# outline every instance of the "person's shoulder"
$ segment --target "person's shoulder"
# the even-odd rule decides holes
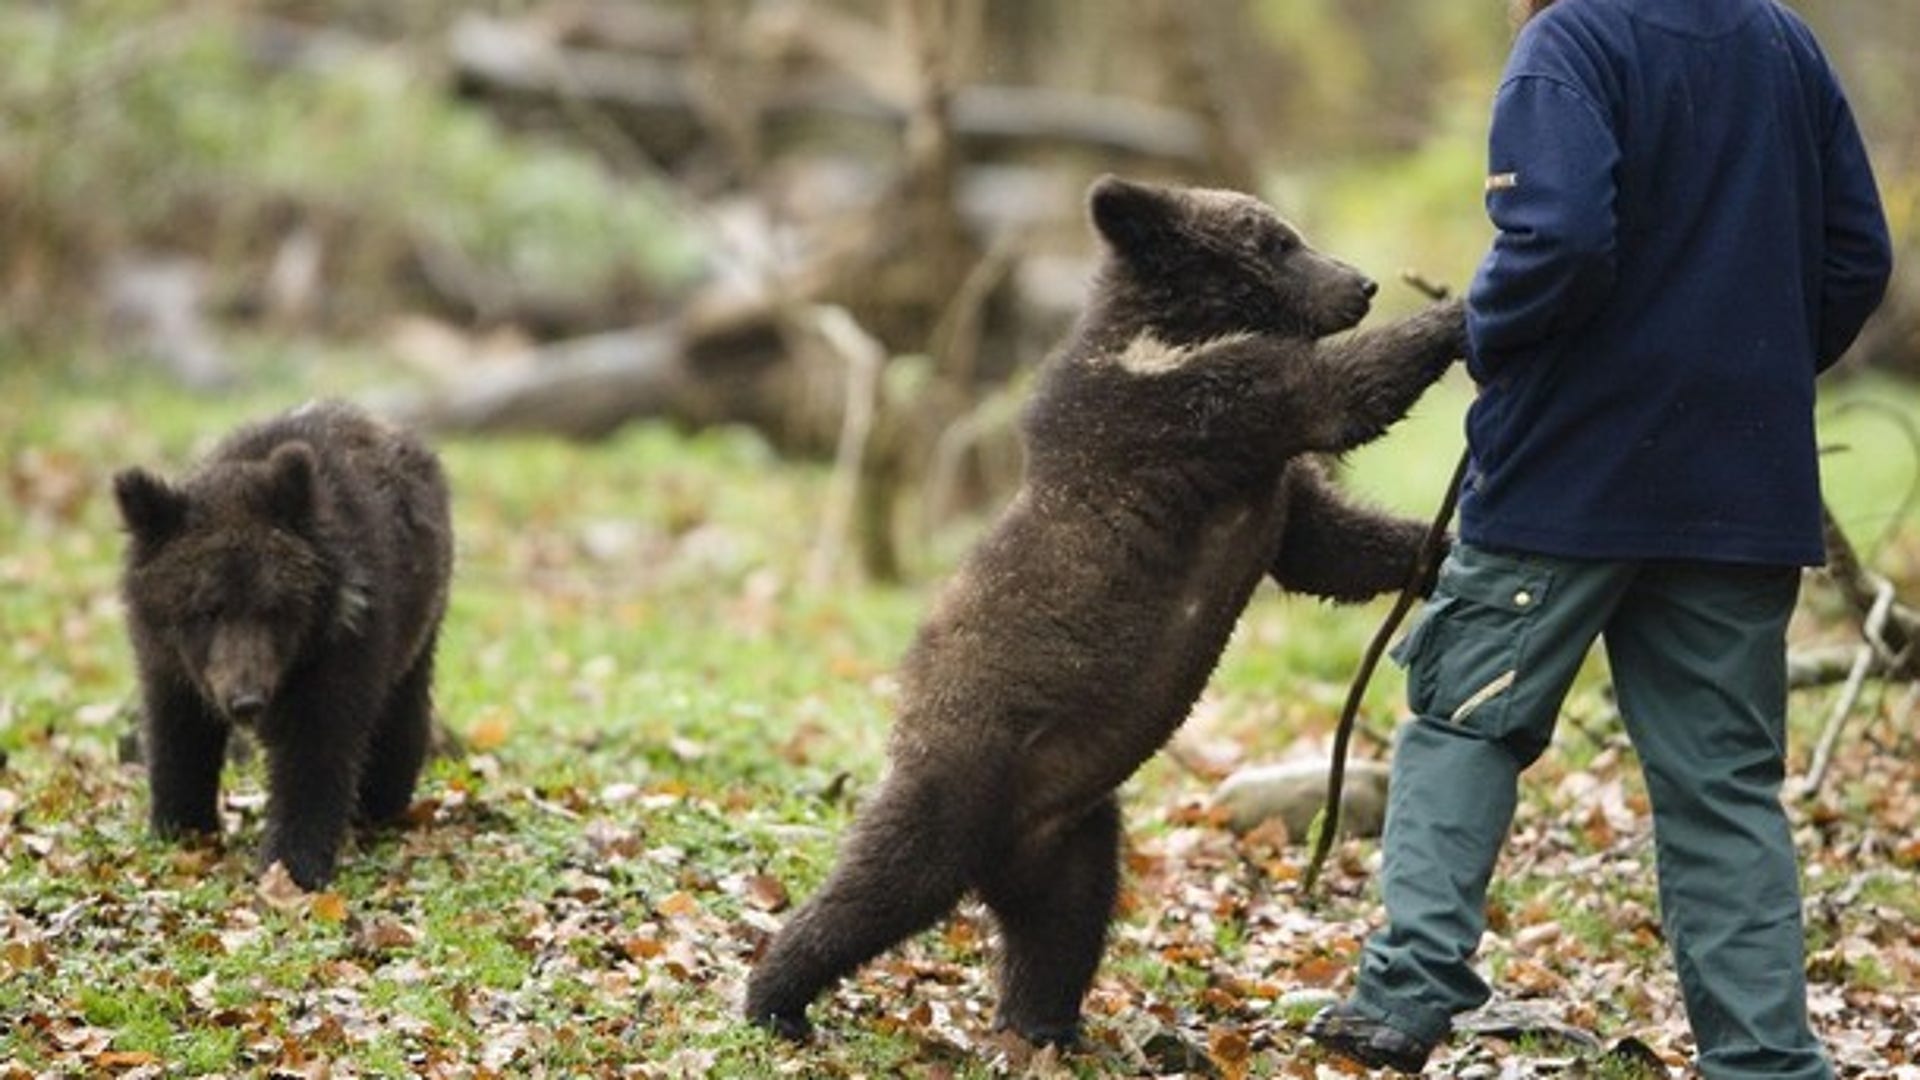
[[[1503,82],[1510,83],[1531,78],[1542,79],[1571,88],[1594,89],[1593,84],[1618,65],[1630,24],[1614,0],[1559,0],[1531,18],[1521,30],[1511,50]]]
[[[1527,22],[1520,35],[1522,41],[1532,38],[1559,39],[1578,34],[1611,34],[1631,23],[1636,6],[1633,0],[1561,0],[1547,6]]]
[[[1815,41],[1815,34],[1803,17],[1791,6],[1778,0],[1753,0],[1754,6],[1759,9],[1771,20],[1772,24],[1810,42]]]
[[[1739,0],[1741,6],[1751,9],[1753,17],[1741,28],[1747,32],[1750,43],[1760,44],[1760,39],[1788,57],[1809,86],[1817,87],[1824,97],[1844,96],[1839,84],[1839,79],[1813,29],[1797,11],[1780,0]]]
[[[1649,47],[1659,54],[1662,38],[1684,48],[1687,43],[1720,42],[1737,36],[1759,34],[1771,39],[1799,57],[1824,63],[1824,54],[1810,26],[1781,0],[1635,0],[1558,0],[1529,20],[1515,42],[1508,73],[1552,73],[1572,65],[1629,66],[1650,60]]]
[[[1712,42],[1755,32],[1788,39],[1791,45],[1818,48],[1813,31],[1796,11],[1781,0],[1689,0],[1685,3],[1675,3],[1670,0],[1563,0],[1549,8],[1547,12],[1588,25],[1610,24],[1639,26],[1686,39]]]
[[[1591,54],[1615,51],[1623,37],[1629,33],[1632,22],[1631,6],[1618,0],[1561,0],[1545,8],[1526,23],[1515,41],[1513,53],[1517,57],[1549,62],[1568,55]]]
[[[1759,6],[1764,9],[1768,29],[1797,52],[1825,63],[1825,55],[1813,29],[1795,10],[1778,0],[1759,0]]]
[[[1714,39],[1740,33],[1756,24],[1777,27],[1797,37],[1812,41],[1812,33],[1798,14],[1779,0],[1688,0],[1683,4],[1668,0],[1558,0],[1531,19],[1521,33],[1521,41],[1620,40],[1646,29],[1697,39]]]

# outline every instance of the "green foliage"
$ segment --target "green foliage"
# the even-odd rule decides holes
[[[419,245],[439,246],[476,266],[562,294],[592,287],[619,273],[662,282],[685,280],[700,258],[673,216],[669,194],[641,179],[617,179],[579,147],[505,136],[482,112],[454,102],[422,46],[405,44],[323,53],[283,71],[266,67],[249,52],[241,16],[226,8],[182,10],[144,0],[79,0],[72,4],[0,7],[0,52],[9,58],[0,76],[0,193],[12,189],[23,211],[40,217],[5,224],[63,259],[102,245],[163,239],[196,251],[212,247],[229,258],[256,241],[257,217],[282,205],[305,207],[345,250],[330,257],[374,269]],[[340,286],[373,305],[388,281],[360,281],[343,271]]]
[[[1480,208],[1484,177],[1486,119],[1479,98],[1464,95],[1447,100],[1436,119],[1431,135],[1416,148],[1389,155],[1369,155],[1331,159],[1305,175],[1300,184],[1307,215],[1314,225],[1316,242],[1369,272],[1383,283],[1382,312],[1405,311],[1426,302],[1426,297],[1396,280],[1400,273],[1411,270],[1459,295],[1464,292],[1493,232]]]
[[[1483,107],[1509,40],[1502,12],[1490,5],[1436,4],[1419,0],[1377,0],[1362,6],[1333,0],[1260,0],[1251,11],[1273,55],[1272,65],[1284,74],[1285,97],[1262,109],[1278,122],[1272,141],[1280,154],[1294,161],[1306,159],[1305,148],[1324,148],[1348,156],[1422,144],[1460,101]]]

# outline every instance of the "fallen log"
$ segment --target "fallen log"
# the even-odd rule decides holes
[[[601,114],[660,160],[677,160],[706,139],[705,122],[690,63],[679,59],[600,48],[570,47],[555,39],[545,24],[469,14],[454,26],[448,46],[459,92],[516,111],[532,108],[548,114],[584,105]],[[1206,126],[1187,113],[1146,102],[1037,87],[956,86],[951,103],[953,132],[969,161],[1042,149],[1081,151],[1105,161],[1157,162],[1192,169],[1206,165],[1209,148]],[[887,129],[897,138],[910,122],[911,108],[885,100],[851,78],[829,74],[809,74],[787,79],[758,102],[767,132],[776,144],[816,133],[826,121]]]
[[[682,411],[688,376],[676,327],[658,326],[596,335],[534,350],[526,362],[509,371],[470,378],[442,393],[398,402],[386,411],[410,425],[442,433],[560,433],[585,441],[607,436],[634,415],[671,416]]]
[[[838,416],[816,417],[802,406],[808,400],[831,398],[838,392],[833,386],[799,394],[793,381],[804,376],[791,361],[771,312],[748,311],[729,321],[705,321],[685,316],[638,328],[607,332],[535,348],[509,371],[477,376],[418,395],[389,401],[382,411],[406,423],[441,434],[540,433],[587,441],[605,438],[632,420],[663,420],[691,429],[722,423],[745,423],[762,430],[777,447],[804,456],[821,456],[833,446]]]

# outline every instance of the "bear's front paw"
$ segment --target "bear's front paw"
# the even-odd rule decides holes
[[[997,1030],[1009,1030],[1036,1047],[1056,1047],[1063,1050],[1074,1049],[1080,1042],[1080,1028],[1078,1020],[1058,1021],[1032,1021],[1003,1017],[998,1019],[995,1026]]]
[[[796,1043],[806,1042],[811,1037],[813,1028],[803,1013],[784,1014],[766,1011],[748,1013],[747,1018],[750,1023],[767,1031],[785,1041]]]
[[[150,816],[150,826],[154,836],[167,841],[189,841],[204,838],[214,838],[220,834],[220,823],[216,812],[211,810],[201,811],[169,811],[157,809]]]
[[[311,892],[323,889],[334,875],[335,859],[332,852],[280,842],[269,839],[263,846],[259,859],[259,868],[263,873],[277,863],[282,865],[291,879],[304,890]]]
[[[1470,340],[1467,324],[1467,313],[1464,301],[1456,299],[1443,302],[1435,306],[1434,310],[1443,327],[1444,350],[1452,360],[1464,359],[1470,348]]]

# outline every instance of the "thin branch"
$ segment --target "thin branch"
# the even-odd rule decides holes
[[[836,307],[814,307],[811,311],[815,339],[833,351],[845,364],[845,406],[835,465],[818,523],[816,539],[808,564],[807,580],[815,589],[823,588],[831,582],[848,536],[872,438],[878,406],[879,378],[888,356],[883,345],[866,333],[844,309]]]
[[[1800,782],[1798,792],[1800,798],[1807,799],[1816,796],[1824,782],[1841,733],[1855,706],[1874,658],[1874,650],[1866,645],[1858,649],[1842,692],[1832,708],[1807,773]]]
[[[1024,252],[1024,242],[1010,232],[998,235],[985,253],[967,272],[930,333],[928,350],[956,386],[964,389],[972,387],[978,367],[981,335],[987,303],[995,291],[1007,278]]]
[[[1889,602],[1876,621],[1873,616],[1884,589],[1890,588],[1886,580],[1866,569],[1829,507],[1823,506],[1823,523],[1828,556],[1826,572],[1861,622],[1863,633],[1871,630],[1870,643],[1883,650],[1890,661],[1897,659],[1894,670],[1895,675],[1910,679],[1920,675],[1913,667],[1912,643],[1920,636],[1920,615],[1903,605]]]

